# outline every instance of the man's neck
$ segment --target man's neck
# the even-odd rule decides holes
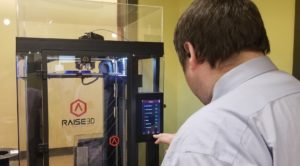
[[[220,77],[227,72],[232,69],[240,65],[241,64],[253,59],[261,56],[265,56],[262,52],[248,51],[243,51],[239,53],[234,55],[233,57],[217,65],[217,67],[215,69],[220,73]]]
[[[206,104],[208,104],[210,102],[212,95],[215,84],[223,75],[232,69],[240,65],[241,64],[246,62],[252,59],[256,58],[260,56],[264,56],[265,55],[261,52],[248,51],[244,51],[237,54],[233,56],[233,57],[226,61],[219,64],[214,68],[211,68],[211,72],[210,73],[211,77],[210,81],[207,85],[208,94],[212,94],[210,95],[206,95],[209,97],[207,98],[206,99]]]

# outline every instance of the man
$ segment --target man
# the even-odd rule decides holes
[[[194,113],[181,127],[177,132],[175,136],[171,134],[165,134],[155,135],[156,143],[171,143],[164,158],[162,165],[169,166],[300,166],[300,82],[293,77],[278,70],[266,55],[270,52],[269,42],[261,16],[256,6],[249,0],[195,0],[179,19],[174,36],[174,42],[184,73],[187,82],[192,91],[205,105],[202,109]]]

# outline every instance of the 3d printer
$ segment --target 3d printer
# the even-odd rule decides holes
[[[18,0],[16,52],[17,73],[19,152],[20,166],[144,166],[158,166],[158,146],[153,144],[152,134],[163,132],[163,76],[162,7],[143,6],[96,1],[76,0]],[[92,33],[96,31],[103,36]]]
[[[59,165],[55,163],[61,162],[65,165],[114,166],[138,166],[138,142],[147,142],[146,154],[147,152],[146,165],[158,166],[158,146],[153,144],[152,135],[163,131],[163,96],[160,90],[160,59],[163,55],[163,44],[152,42],[136,42],[66,39],[17,38],[17,65],[19,129],[19,142],[21,154],[26,154],[19,157],[25,165],[36,166]],[[69,162],[62,162],[61,158]],[[141,67],[146,64],[147,68]]]

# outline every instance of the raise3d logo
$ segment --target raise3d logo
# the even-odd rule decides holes
[[[83,101],[79,99],[76,100],[70,104],[70,112],[77,117],[79,117],[87,112],[87,104]]]
[[[71,126],[86,125],[90,125],[95,123],[95,119],[93,118],[79,118],[87,112],[87,103],[79,99],[76,100],[70,103],[70,113],[76,117],[78,118],[74,119],[63,119],[62,122],[62,126]]]

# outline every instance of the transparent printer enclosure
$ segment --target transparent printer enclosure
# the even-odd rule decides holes
[[[158,42],[162,42],[163,36],[163,12],[162,7],[152,6],[132,5],[119,3],[103,2],[95,0],[18,0],[18,4],[17,23],[18,37],[58,38],[69,39],[77,39],[85,33],[90,32],[101,34],[107,40],[137,41]]]
[[[163,77],[162,8],[158,7],[133,5],[94,1],[78,0],[18,0],[17,27],[18,32],[16,58],[16,69],[18,110],[19,162],[20,166],[82,166],[86,165],[99,166],[134,166],[143,165],[138,158],[139,151],[146,151],[138,144],[134,134],[136,130],[135,118],[136,114],[135,96],[140,93],[150,93],[163,92]],[[105,40],[86,38],[92,34],[101,35]]]

